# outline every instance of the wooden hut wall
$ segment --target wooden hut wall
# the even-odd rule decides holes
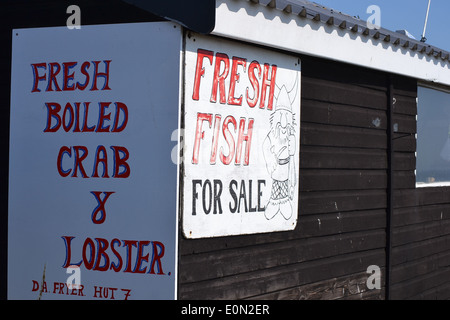
[[[298,226],[294,232],[264,234],[202,240],[185,240],[180,234],[179,295],[182,299],[449,299],[450,292],[450,187],[415,188],[417,113],[417,80],[388,74],[326,60],[302,56],[302,68],[300,202]],[[373,264],[381,268],[381,290],[369,290],[366,282],[369,276],[366,269]]]
[[[417,113],[417,82],[413,79],[395,78],[394,83],[394,123],[398,123],[398,132],[394,134],[394,194],[392,224],[393,232],[391,244],[392,248],[391,269],[391,284],[390,295],[392,299],[450,299],[450,188],[446,187],[426,188],[415,188],[416,148],[416,142],[415,135],[417,131],[416,117]]]
[[[290,232],[195,240],[185,240],[180,233],[179,284],[179,299],[186,299],[380,299],[384,298],[384,279],[382,290],[368,290],[366,285],[368,265],[379,265],[384,275],[385,263],[388,167],[387,132],[388,78],[386,74],[314,58],[302,57],[301,165],[300,172],[300,205],[298,225],[295,231]]]

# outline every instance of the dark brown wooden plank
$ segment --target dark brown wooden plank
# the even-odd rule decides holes
[[[431,205],[442,204],[450,204],[450,187],[439,187],[437,188],[422,188],[402,190],[395,190],[394,195],[395,199],[394,204],[395,208],[401,208],[410,207]]]
[[[309,215],[300,215],[298,225],[296,232],[297,236],[302,238],[319,237],[323,237],[329,235],[342,234],[351,232],[355,232],[363,230],[367,232],[375,230],[384,230],[386,223],[386,211],[382,209],[380,210],[372,210],[336,213]]]
[[[417,295],[415,295],[408,297],[408,300],[416,300],[414,301],[423,300],[437,300],[441,301],[450,299],[450,284],[449,282],[445,282],[442,284],[424,291],[419,292]]]
[[[422,225],[422,224],[427,222],[449,220],[450,218],[450,204],[437,204],[439,205],[419,206],[414,207],[398,208],[394,209],[393,217],[392,222],[394,227],[398,227],[411,225],[418,224]]]
[[[414,172],[416,168],[416,159],[415,152],[394,152],[393,162],[393,166],[394,170],[399,171],[403,170],[404,171],[410,171]]]
[[[417,116],[413,115],[395,114],[393,118],[394,128],[395,132],[398,133],[405,133],[416,134],[417,132],[417,124],[416,117]]]
[[[352,148],[375,149],[387,149],[387,141],[385,132],[370,129],[347,127],[326,125],[316,124],[302,123],[301,134],[301,140],[302,146],[322,146],[343,147]]]
[[[179,276],[180,283],[187,283],[201,281],[273,268],[281,266],[310,261],[375,249],[383,248],[385,243],[385,235],[383,230],[374,230],[374,231],[343,234],[317,238],[304,239],[267,244],[256,247],[252,246],[229,250],[225,250],[194,255],[183,257],[180,264],[182,267]]]
[[[386,294],[385,286],[382,286],[380,290],[376,289],[366,291],[361,294],[355,294],[349,295],[343,298],[337,300],[356,300],[360,301],[363,300],[372,301],[381,300],[385,300]]]
[[[398,246],[414,242],[422,241],[448,235],[450,234],[450,220],[439,220],[441,221],[426,222],[419,224],[411,225],[400,227],[394,228],[392,239],[392,246]]]
[[[416,96],[407,96],[395,95],[394,113],[397,114],[403,114],[415,116],[417,115],[417,107]]]
[[[446,267],[450,265],[450,252],[444,252],[427,256],[423,258],[416,260],[397,265],[393,267],[391,275],[393,283],[398,283],[407,281],[419,277]]]
[[[450,235],[443,236],[416,242],[412,242],[407,244],[395,247],[394,246],[392,250],[393,254],[392,262],[393,266],[415,260],[436,254],[448,250],[450,243]]]
[[[179,251],[182,256],[223,250],[228,249],[236,249],[249,246],[255,246],[264,245],[272,243],[300,239],[305,239],[315,237],[322,237],[353,232],[357,232],[363,230],[370,231],[384,229],[386,225],[386,214],[385,210],[369,210],[365,211],[344,212],[339,214],[335,213],[312,215],[300,215],[298,219],[297,227],[294,231],[288,232],[281,232],[269,234],[263,234],[206,239],[188,240],[180,238],[180,242]]]
[[[301,56],[302,64],[302,76],[312,78],[336,82],[348,85],[358,86],[362,88],[369,88],[385,92],[387,91],[388,83],[388,78],[386,73],[375,71],[371,69],[357,67],[346,64],[336,62],[336,61],[320,59],[309,56]]]
[[[333,279],[318,282],[275,292],[250,298],[253,300],[334,300],[345,299],[351,300],[355,299],[360,300],[382,300],[384,297],[384,288],[379,290],[369,290],[366,283],[369,275],[364,272]],[[382,278],[382,287],[384,287],[384,278]],[[382,270],[383,275],[384,270]]]
[[[416,145],[417,147],[415,134],[395,133],[393,136],[393,150],[397,152],[416,152]]]
[[[340,104],[358,106],[374,109],[387,110],[387,97],[386,92],[355,86],[350,86],[337,82],[314,79],[306,77],[302,77],[302,99],[308,99],[326,102],[331,102],[335,104]]]
[[[302,108],[301,118],[302,122],[316,123],[338,125],[352,127],[367,128],[383,130],[387,130],[387,116],[385,110],[374,110],[363,107],[346,105],[307,99],[303,99],[301,108]]]
[[[387,185],[387,174],[385,170],[331,170],[309,169],[303,169],[300,175],[300,189],[302,192],[311,191],[322,191],[345,190],[372,189],[386,189]]]
[[[378,209],[382,209],[386,208],[386,192],[383,190],[360,190],[356,191],[343,191],[301,193],[300,210],[300,214],[306,215],[308,214],[329,213],[333,212],[340,213],[347,211],[363,210]]]
[[[250,298],[265,294],[320,281],[337,278],[342,276],[366,271],[368,266],[375,265],[384,266],[384,249],[378,249],[360,253],[343,255],[326,259],[322,259],[284,266],[248,273],[219,278],[207,281],[196,282],[182,285],[179,292],[180,299],[228,299],[233,300]]]
[[[417,94],[417,79],[406,77],[398,76],[394,76],[392,77],[393,81],[393,85],[394,91],[397,96],[399,95],[416,98]]]
[[[442,285],[443,279],[450,279],[450,268],[445,268],[440,270],[421,276],[405,282],[394,284],[391,289],[391,296],[394,300],[399,299],[406,300],[404,299],[412,298],[416,296],[420,296],[422,293]]]
[[[387,156],[385,150],[373,150],[367,149],[345,148],[324,147],[308,146],[302,146],[300,153],[300,168],[321,169],[387,169]]]
[[[394,171],[393,183],[395,189],[410,189],[415,188],[416,181],[416,177],[414,171]]]

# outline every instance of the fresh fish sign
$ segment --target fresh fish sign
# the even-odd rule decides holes
[[[185,64],[183,161],[184,169],[183,194],[183,233],[188,238],[201,238],[293,230],[296,226],[298,213],[300,134],[300,85],[301,71],[300,60],[295,57],[250,46],[223,40],[194,35],[186,38]]]

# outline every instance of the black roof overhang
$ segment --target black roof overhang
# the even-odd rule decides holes
[[[79,5],[81,12],[81,24],[85,25],[161,21],[174,21],[191,30],[199,33],[208,34],[215,28],[216,5],[215,0],[197,0],[193,1],[183,0],[1,0],[0,10],[3,14],[0,23],[0,30],[10,30],[16,28],[31,28],[42,27],[65,26],[69,16],[66,12],[69,5]]]
[[[123,0],[123,1],[150,12],[163,18],[177,22],[189,29],[204,34],[210,33],[214,29],[215,23],[215,0],[198,0],[194,1],[180,0],[165,0],[161,1],[151,0]]]

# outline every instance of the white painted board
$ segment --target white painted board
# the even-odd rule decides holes
[[[182,40],[180,27],[172,23],[138,23],[109,25],[83,26],[78,30],[62,27],[52,28],[18,29],[13,32],[10,149],[8,252],[8,299],[89,299],[93,300],[176,299],[178,167],[171,160],[171,152],[174,146],[170,135],[178,128],[179,110],[180,53]]]
[[[193,34],[189,34],[186,39],[184,87],[184,100],[183,165],[184,169],[182,202],[183,206],[183,234],[188,238],[202,238],[272,232],[293,230],[296,226],[298,213],[300,142],[300,122],[301,66],[299,58],[239,42]]]

